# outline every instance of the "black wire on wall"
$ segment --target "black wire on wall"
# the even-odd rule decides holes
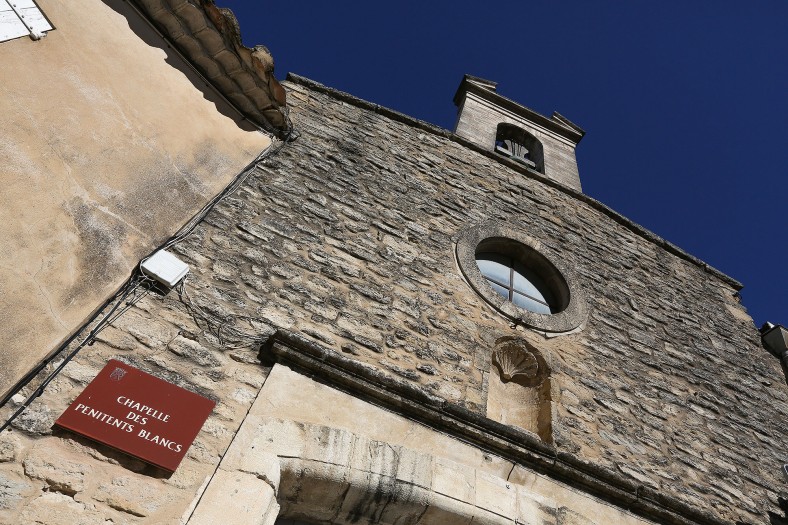
[[[128,280],[73,334],[45,359],[15,384],[0,402],[0,409],[4,406],[50,364],[59,357],[109,308],[107,312],[87,335],[74,349],[67,353],[63,359],[34,390],[0,428],[0,433],[8,428],[15,419],[43,393],[45,389],[77,354],[83,348],[92,344],[99,333],[140,300],[158,284],[141,270],[142,263],[158,251],[169,248],[179,243],[189,236],[217,204],[237,190],[260,163],[275,156],[289,143],[297,139],[299,135],[293,128],[287,113],[287,130],[283,139],[277,145],[273,142],[240,172],[229,185],[207,203],[175,234],[141,260]],[[183,300],[185,282],[181,281],[179,297]],[[193,306],[190,310],[194,317],[195,313]],[[125,301],[125,306],[117,311]],[[210,326],[212,320],[206,319]]]

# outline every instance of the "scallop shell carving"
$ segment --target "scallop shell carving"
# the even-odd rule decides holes
[[[525,350],[512,346],[507,346],[494,352],[493,359],[500,371],[502,380],[506,381],[510,381],[516,376],[520,375],[526,378],[531,379],[535,377],[539,371],[539,365],[537,360],[533,354]]]

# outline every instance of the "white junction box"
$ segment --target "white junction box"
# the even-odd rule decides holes
[[[188,265],[166,250],[159,250],[144,261],[141,265],[141,269],[144,274],[153,278],[171,288],[177,284],[189,271]]]

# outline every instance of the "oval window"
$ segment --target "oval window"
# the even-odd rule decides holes
[[[476,263],[482,275],[496,292],[508,301],[519,307],[536,313],[551,314],[558,311],[560,303],[556,300],[555,296],[542,278],[535,272],[511,256],[492,252],[476,253]]]
[[[458,265],[470,285],[490,306],[515,323],[552,333],[564,333],[574,330],[584,322],[587,312],[584,296],[576,274],[561,261],[548,259],[541,251],[541,242],[504,223],[491,222],[478,225],[459,234],[456,250]]]

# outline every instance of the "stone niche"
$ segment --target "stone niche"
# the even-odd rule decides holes
[[[498,340],[492,353],[488,384],[487,417],[504,424],[521,428],[537,435],[546,443],[552,443],[553,398],[549,364],[539,350],[523,339],[508,337]]]

